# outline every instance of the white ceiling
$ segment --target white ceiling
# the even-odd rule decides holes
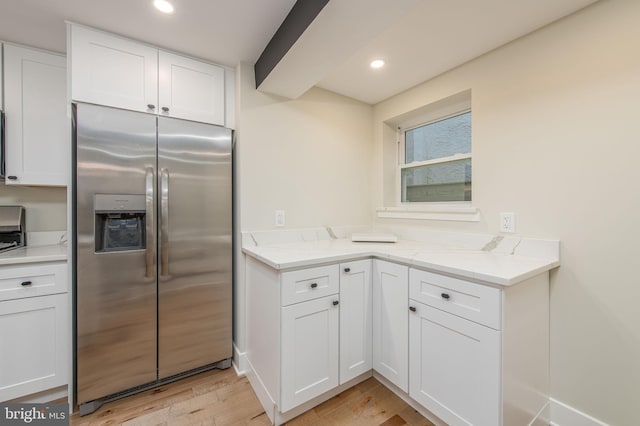
[[[69,20],[108,31],[221,64],[234,67],[240,61],[255,62],[294,4],[296,0],[171,0],[175,7],[175,14],[165,16],[154,8],[151,0],[0,0],[0,39],[60,52],[66,52],[66,32],[64,20]]]
[[[350,56],[348,60],[327,73],[316,85],[323,88],[373,104],[403,91],[453,68],[595,2],[595,0],[422,0],[411,10],[405,14]],[[386,61],[385,67],[375,70],[369,68],[369,62],[379,57]]]
[[[322,20],[322,15],[336,10],[327,6],[313,23],[314,47],[305,49],[304,35],[291,51],[314,58],[308,61],[297,59],[298,67],[280,67],[292,76],[307,73],[313,76],[311,84],[373,104],[431,78],[586,6],[596,0],[415,0],[409,11],[390,16],[388,25],[380,25],[376,31],[368,31],[369,38],[352,43],[345,42],[351,37],[360,37],[363,31],[354,31],[354,27],[379,18],[378,9],[387,7],[392,0],[367,0],[366,7],[344,18],[350,25],[341,25],[345,34],[336,34],[335,18]],[[64,19],[73,21],[119,34],[224,65],[234,66],[241,61],[255,62],[293,5],[296,0],[172,0],[177,10],[173,15],[163,15],[152,7],[152,0],[0,0],[0,39],[61,52],[66,50]],[[333,53],[322,72],[304,66],[319,66],[318,54],[340,48],[349,50],[337,55]],[[384,57],[388,65],[379,70],[371,70],[368,65],[372,58]],[[318,46],[318,36],[326,33],[327,46]],[[334,2],[348,2],[354,0],[330,0],[330,5]],[[337,57],[342,58],[339,64],[334,63]]]

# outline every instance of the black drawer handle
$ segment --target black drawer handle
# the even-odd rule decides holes
[[[348,273],[352,270],[348,267],[346,267],[345,269],[344,267],[344,272],[347,273]]]
[[[337,306],[339,303],[339,301],[337,300],[335,300],[332,302],[333,306]]]
[[[20,284],[23,286],[30,286],[32,285],[32,281],[25,281]]]
[[[17,180],[17,176],[7,176],[7,179],[12,180]]]
[[[446,293],[441,293],[441,297],[444,299],[448,300],[450,297],[450,295]]]
[[[410,311],[415,312],[416,312],[417,309],[415,308],[417,307],[411,306],[409,308]]]
[[[318,287],[318,284],[316,283],[311,283],[310,286],[310,288],[314,289]]]
[[[168,108],[170,107],[162,107],[162,111],[166,113],[168,113],[170,109]]]

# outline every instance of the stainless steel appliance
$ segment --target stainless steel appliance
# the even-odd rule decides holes
[[[75,221],[76,375],[76,398],[81,414],[90,413],[106,401],[211,367],[228,368],[232,352],[232,239],[231,130],[216,126],[86,104],[76,104],[74,108],[75,173],[74,178]]]
[[[0,177],[5,177],[5,116],[4,112],[0,109]]]
[[[0,206],[0,251],[4,251],[26,246],[25,217],[25,209],[21,206]]]

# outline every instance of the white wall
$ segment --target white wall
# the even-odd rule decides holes
[[[30,232],[39,231],[48,231],[67,230],[66,207],[66,188],[25,187],[19,186],[8,186],[0,181],[0,205],[22,205],[25,207],[26,219],[26,230]]]
[[[237,69],[237,112],[238,128],[236,148],[236,194],[239,211],[236,217],[241,231],[275,229],[275,210],[286,210],[286,228],[315,227],[325,225],[348,225],[369,224],[372,220],[371,202],[372,150],[372,106],[316,87],[294,101],[256,91],[252,64],[241,64]],[[236,334],[235,342],[241,351],[244,346],[244,284],[242,256],[237,252],[239,260],[236,270]]]
[[[471,89],[473,117],[473,204],[481,209],[481,223],[419,221],[420,226],[498,233],[498,212],[515,211],[518,234],[560,238],[562,266],[551,274],[551,393],[554,398],[612,425],[637,425],[640,418],[640,281],[635,263],[640,256],[640,192],[637,187],[640,180],[640,2],[636,0],[603,0],[573,15],[381,103],[374,107],[375,178],[373,208],[392,198],[392,173],[383,173],[383,154],[395,140],[384,124],[386,120],[464,90]]]

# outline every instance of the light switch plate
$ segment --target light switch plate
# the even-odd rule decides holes
[[[285,211],[283,210],[276,210],[275,213],[275,226],[278,227],[284,227],[285,225]]]

